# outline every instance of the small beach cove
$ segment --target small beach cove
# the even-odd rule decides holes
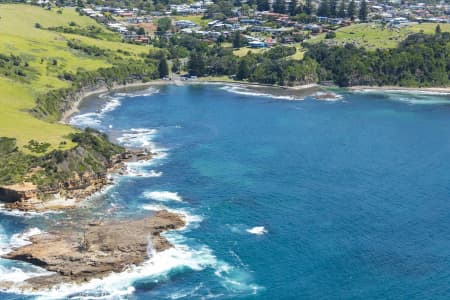
[[[90,126],[108,134],[112,140],[127,148],[147,147],[157,154],[152,160],[127,164],[128,173],[114,175],[116,184],[72,211],[14,215],[2,214],[2,241],[4,248],[19,245],[33,234],[94,219],[104,223],[138,219],[162,210],[184,215],[186,227],[163,234],[174,247],[158,254],[135,267],[80,285],[63,285],[51,291],[17,294],[7,290],[0,294],[1,298],[26,297],[92,299],[106,297],[146,299],[194,299],[205,297],[224,299],[272,299],[276,296],[284,297],[320,298],[331,292],[344,298],[358,289],[362,299],[370,295],[380,299],[386,295],[382,284],[388,280],[393,284],[392,290],[398,295],[423,296],[434,292],[422,287],[432,284],[435,292],[445,287],[445,282],[433,279],[437,272],[445,274],[445,261],[432,258],[445,257],[445,232],[449,225],[442,213],[446,210],[446,183],[450,175],[444,159],[448,154],[446,137],[449,133],[444,125],[448,117],[447,97],[442,95],[423,96],[435,105],[414,105],[392,100],[398,95],[381,92],[366,94],[332,90],[343,98],[337,101],[318,101],[307,95],[293,97],[304,101],[279,98],[286,96],[240,86],[225,84],[159,84],[139,89],[115,91],[89,98],[81,104],[79,113],[71,117],[70,123],[81,128]],[[1,270],[16,277],[19,283],[29,276],[44,273],[27,265],[1,260]],[[442,248],[423,248],[423,243],[439,244]],[[421,177],[433,175],[429,181]],[[407,135],[412,129],[416,135]]]

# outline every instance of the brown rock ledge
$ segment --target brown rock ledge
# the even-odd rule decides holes
[[[139,265],[149,258],[148,250],[149,240],[154,250],[160,252],[173,246],[160,234],[164,231],[178,229],[184,226],[185,222],[180,215],[163,210],[150,217],[135,220],[121,221],[110,223],[91,223],[81,228],[76,229],[72,228],[32,236],[30,240],[32,244],[18,248],[3,256],[3,258],[22,261],[30,263],[56,273],[52,275],[30,278],[18,286],[13,287],[24,289],[45,289],[50,288],[60,283],[67,283],[72,282],[79,283],[95,278],[101,278],[113,272],[120,272],[132,265]],[[0,287],[7,287],[14,284],[3,281]]]
[[[4,207],[8,209],[15,209],[23,211],[42,211],[67,209],[76,207],[81,201],[99,191],[106,186],[112,184],[112,180],[107,177],[108,173],[114,173],[124,175],[127,173],[126,162],[135,162],[139,161],[150,160],[154,154],[150,150],[145,149],[141,150],[128,150],[121,154],[112,157],[110,165],[107,173],[97,173],[87,172],[83,174],[74,174],[68,181],[60,183],[59,187],[55,188],[44,188],[38,187],[28,182],[7,186],[0,186],[0,202],[4,202]]]

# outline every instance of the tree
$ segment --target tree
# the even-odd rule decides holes
[[[355,19],[356,9],[356,5],[354,0],[351,0],[348,6],[347,11],[347,17],[351,19],[353,21]]]
[[[337,14],[338,17],[341,18],[345,18],[346,16],[346,10],[345,12],[346,5],[345,0],[341,0]]]
[[[249,77],[250,73],[250,68],[247,59],[245,59],[245,58],[241,60],[238,69],[238,73],[237,71],[236,77],[238,80],[242,80]]]
[[[181,69],[181,61],[179,59],[175,59],[173,62],[172,67],[172,72],[175,73],[179,73],[179,72]]]
[[[157,24],[157,31],[159,34],[163,34],[172,28],[172,21],[171,19],[167,17],[163,17],[163,18],[158,19]]]
[[[359,14],[359,18],[361,22],[367,22],[367,18],[368,12],[367,4],[366,0],[362,0],[360,7]]]
[[[437,35],[441,34],[442,30],[441,32],[441,28],[439,24],[438,24],[435,29],[435,34]]]
[[[284,0],[275,0],[274,4],[273,5],[273,11],[277,13],[281,13],[281,14],[285,13],[285,5]]]
[[[139,27],[136,33],[139,35],[145,35],[145,29],[143,27]]]
[[[297,0],[291,0],[291,2],[289,4],[289,9],[288,7],[289,13],[291,16],[295,16],[297,13]]]
[[[162,57],[159,62],[158,67],[159,74],[160,78],[161,78],[165,77],[169,75],[169,70],[166,58],[164,57]]]
[[[336,17],[337,15],[337,0],[330,0],[329,5],[329,16],[332,17]]]
[[[234,48],[240,48],[242,45],[242,37],[240,32],[238,31],[237,31],[233,33],[232,41],[233,47]]]
[[[329,16],[330,13],[328,0],[322,0],[320,3],[317,13],[318,16],[326,17]]]
[[[257,0],[257,10],[260,11],[268,11],[270,10],[270,6],[268,0]]]
[[[310,15],[313,13],[313,8],[312,1],[310,0],[306,0],[305,3],[304,8],[303,10],[305,14]]]
[[[196,76],[201,76],[205,74],[205,65],[204,58],[201,54],[196,51],[192,51],[190,56],[188,64],[188,68],[189,74]]]

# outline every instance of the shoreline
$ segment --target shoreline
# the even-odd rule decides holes
[[[90,97],[104,93],[119,91],[130,89],[137,89],[154,86],[167,85],[177,85],[175,86],[202,84],[233,85],[244,87],[251,87],[272,88],[284,90],[301,91],[316,88],[324,88],[319,84],[314,83],[294,86],[281,86],[258,83],[234,81],[206,80],[197,79],[193,80],[187,80],[183,81],[177,80],[155,80],[147,82],[135,82],[123,85],[114,85],[109,88],[105,86],[90,89],[86,91],[81,90],[77,99],[72,105],[70,109],[62,113],[59,123],[70,125],[69,120],[75,114],[79,112],[79,107],[83,101]]]
[[[145,82],[137,82],[131,83],[124,85],[114,85],[111,87],[103,86],[95,88],[89,89],[86,91],[82,90],[78,92],[79,94],[76,101],[72,104],[70,109],[63,112],[59,122],[63,124],[70,125],[68,122],[71,116],[79,112],[79,107],[82,102],[89,97],[113,91],[117,91],[130,88],[141,88],[148,87],[154,85],[160,85],[167,84],[168,81],[158,80],[153,81]]]

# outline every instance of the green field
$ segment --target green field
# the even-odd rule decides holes
[[[24,83],[16,82],[0,73],[0,136],[13,137],[17,139],[17,143],[21,148],[32,139],[49,143],[53,146],[49,150],[59,148],[61,141],[66,140],[67,144],[62,149],[75,146],[64,137],[75,129],[65,125],[48,123],[37,119],[27,112],[34,107],[36,97],[53,89],[67,87],[69,83],[59,79],[58,75],[65,71],[75,72],[80,68],[87,70],[94,70],[111,65],[103,58],[93,58],[67,47],[67,39],[77,39],[87,44],[114,51],[120,49],[130,52],[133,57],[149,51],[149,47],[114,42],[35,28],[37,22],[44,28],[59,26],[67,26],[72,21],[81,26],[101,26],[88,17],[79,16],[74,9],[64,8],[60,14],[55,7],[50,11],[36,6],[8,4],[9,5],[0,5],[0,54],[9,55],[13,54],[26,60],[31,68],[37,71],[37,76],[30,82]],[[57,66],[53,65],[56,59]]]
[[[359,47],[364,47],[370,50],[375,50],[378,48],[394,48],[409,35],[414,33],[418,33],[422,31],[425,33],[433,33],[437,24],[426,23],[422,24],[411,25],[400,28],[389,29],[389,28],[380,24],[357,24],[341,28],[336,31],[336,38],[332,39],[325,39],[325,34],[321,34],[313,37],[306,42],[311,43],[316,43],[324,41],[332,45],[343,45],[348,43],[353,44]],[[450,32],[450,24],[440,24],[442,31]]]
[[[246,55],[250,52],[251,53],[262,53],[268,49],[266,48],[253,48],[243,47],[233,51],[233,54],[239,57],[242,57]]]

